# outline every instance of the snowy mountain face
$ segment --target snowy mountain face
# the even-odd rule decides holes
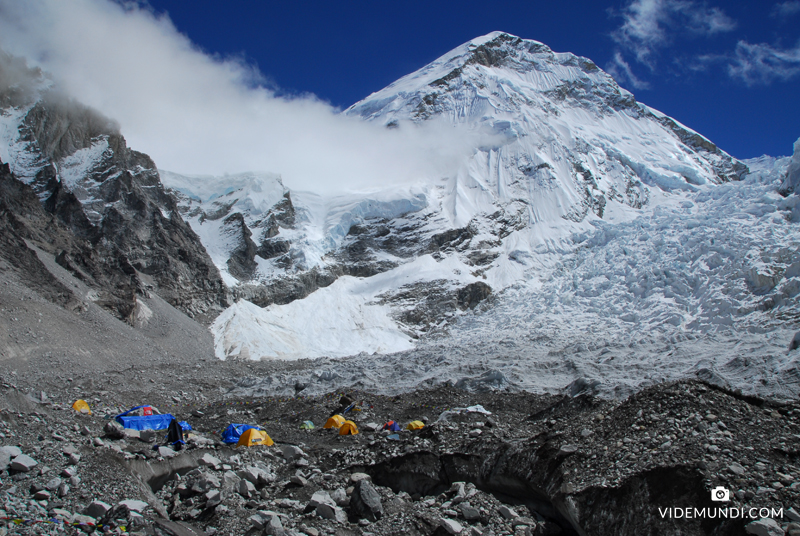
[[[237,342],[261,332],[264,338],[244,352],[249,356],[300,357],[350,355],[354,348],[311,350],[300,343],[296,350],[266,351],[270,339],[290,328],[264,327],[282,325],[283,308],[295,300],[291,310],[308,307],[306,317],[314,318],[315,300],[358,295],[363,317],[387,314],[396,329],[384,331],[391,344],[374,343],[375,328],[351,331],[354,341],[371,334],[362,352],[398,351],[418,338],[444,329],[483,300],[521,282],[540,282],[605,224],[625,223],[673,198],[692,195],[744,177],[747,168],[686,127],[640,103],[588,59],[553,52],[543,44],[496,32],[466,44],[345,111],[391,128],[415,129],[429,120],[449,121],[456,136],[463,131],[489,133],[454,175],[413,187],[400,187],[369,196],[357,195],[323,199],[309,192],[286,192],[279,179],[261,175],[259,186],[219,178],[215,198],[197,192],[195,202],[181,201],[182,211],[213,256],[238,296],[262,307],[261,311],[230,309],[216,323],[219,356],[236,355],[249,344]],[[167,187],[183,188],[168,174],[161,173]],[[349,284],[347,277],[363,278],[371,284]],[[265,205],[261,191],[275,192]],[[401,345],[397,332],[410,336]],[[278,217],[291,212],[293,222]]]

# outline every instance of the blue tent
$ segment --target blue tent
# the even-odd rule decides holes
[[[248,429],[254,428],[258,430],[262,429],[258,426],[251,425],[245,424],[230,424],[222,433],[222,441],[229,444],[238,442],[240,437],[242,433]]]
[[[400,425],[397,422],[393,421],[388,421],[382,428],[382,430],[396,431],[400,431],[401,429]]]
[[[147,405],[142,405],[130,409],[116,416],[115,420],[124,426],[124,428],[138,430],[160,430],[167,429],[170,423],[175,417],[169,414],[142,416],[128,416],[128,414],[138,409],[145,407]],[[190,431],[192,429],[188,422],[180,420],[179,424],[184,431]]]

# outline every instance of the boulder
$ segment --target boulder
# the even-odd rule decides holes
[[[119,502],[118,505],[122,505],[127,507],[131,511],[137,512],[141,513],[149,506],[147,502],[139,500],[131,499],[126,499]]]
[[[776,521],[771,518],[762,518],[745,525],[745,533],[757,536],[784,536],[784,531]]]
[[[501,505],[498,509],[498,511],[504,519],[509,520],[519,517],[519,515],[517,512],[505,505]]]
[[[83,510],[83,514],[91,517],[96,519],[100,518],[106,514],[111,509],[111,505],[108,504],[102,501],[93,501]]]
[[[350,497],[350,511],[353,516],[360,519],[366,519],[373,522],[377,521],[382,517],[384,512],[380,496],[369,480],[364,479],[356,482],[354,486],[353,492]]]
[[[221,466],[221,462],[219,459],[208,453],[205,453],[197,462],[202,466],[207,466],[212,468],[217,469]]]
[[[448,533],[454,535],[459,534],[463,531],[463,527],[460,523],[454,520],[447,518],[442,518],[439,523],[442,528]]]
[[[22,454],[21,448],[14,446],[2,446],[0,449],[0,471],[5,470],[9,465],[12,459]]]
[[[286,461],[290,462],[305,456],[303,450],[296,446],[292,445],[281,445],[281,451]]]
[[[332,520],[343,522],[347,521],[347,517],[343,510],[336,504],[327,491],[318,491],[313,494],[306,508],[306,512],[312,511],[322,518]]]
[[[124,426],[117,421],[112,419],[106,423],[103,430],[108,437],[115,439],[121,439],[125,437]]]
[[[171,458],[177,455],[177,452],[170,448],[169,447],[159,446],[157,451],[159,456],[166,458]]]
[[[205,494],[206,502],[206,508],[211,508],[218,505],[222,502],[222,493],[218,490],[214,489],[209,491]]]
[[[20,454],[12,459],[10,465],[10,469],[14,471],[22,472],[27,473],[34,467],[39,464],[35,460],[24,454]]]
[[[154,430],[140,430],[138,439],[143,442],[151,443],[155,441],[157,437],[157,432]]]
[[[256,494],[256,489],[254,485],[249,481],[244,479],[240,479],[237,487],[237,491],[241,496],[245,498],[249,498]]]
[[[274,512],[268,511],[260,511],[249,518],[252,524],[256,529],[264,531],[263,534],[271,536],[281,536],[286,533],[281,521],[279,515]]]

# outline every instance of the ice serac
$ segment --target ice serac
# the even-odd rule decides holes
[[[779,190],[781,194],[785,196],[794,193],[800,192],[800,137],[794,144],[794,153],[786,173],[786,177]]]
[[[45,211],[56,218],[62,237],[55,241],[55,231],[44,229],[54,241],[43,240],[40,247],[54,255],[57,263],[96,289],[96,301],[120,318],[132,322],[137,310],[137,297],[153,291],[176,307],[193,316],[214,316],[227,305],[226,290],[218,272],[192,230],[181,218],[174,199],[164,191],[155,164],[147,155],[130,149],[113,121],[60,93],[42,73],[28,69],[21,60],[0,54],[0,159],[8,164],[10,173],[34,192]],[[31,236],[37,235],[30,227],[24,232]]]

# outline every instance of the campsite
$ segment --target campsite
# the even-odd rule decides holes
[[[644,510],[603,514],[603,507],[631,490],[656,490],[676,501],[708,500],[703,492],[707,483],[733,487],[735,504],[781,508],[798,500],[800,470],[785,453],[785,435],[800,432],[800,407],[738,395],[698,381],[654,386],[621,403],[586,394],[470,393],[450,386],[394,396],[351,390],[308,396],[252,398],[220,397],[181,406],[161,397],[148,398],[154,416],[170,413],[190,426],[180,450],[168,446],[167,430],[122,428],[119,421],[132,415],[111,414],[101,402],[94,402],[91,415],[72,408],[69,391],[47,396],[44,404],[7,386],[4,397],[14,412],[3,414],[5,443],[19,446],[8,458],[0,504],[18,534],[73,534],[86,533],[184,535],[398,534],[533,535],[575,534],[565,499],[567,492],[583,517],[612,534],[614,525],[639,523]],[[341,422],[352,421],[360,433],[340,435],[340,427],[323,428],[330,417],[351,406]],[[692,439],[690,431],[707,436],[708,449]],[[682,486],[664,489],[667,480],[680,480]],[[719,520],[715,529],[727,535],[725,520]],[[677,527],[678,520],[663,520],[661,527]]]

